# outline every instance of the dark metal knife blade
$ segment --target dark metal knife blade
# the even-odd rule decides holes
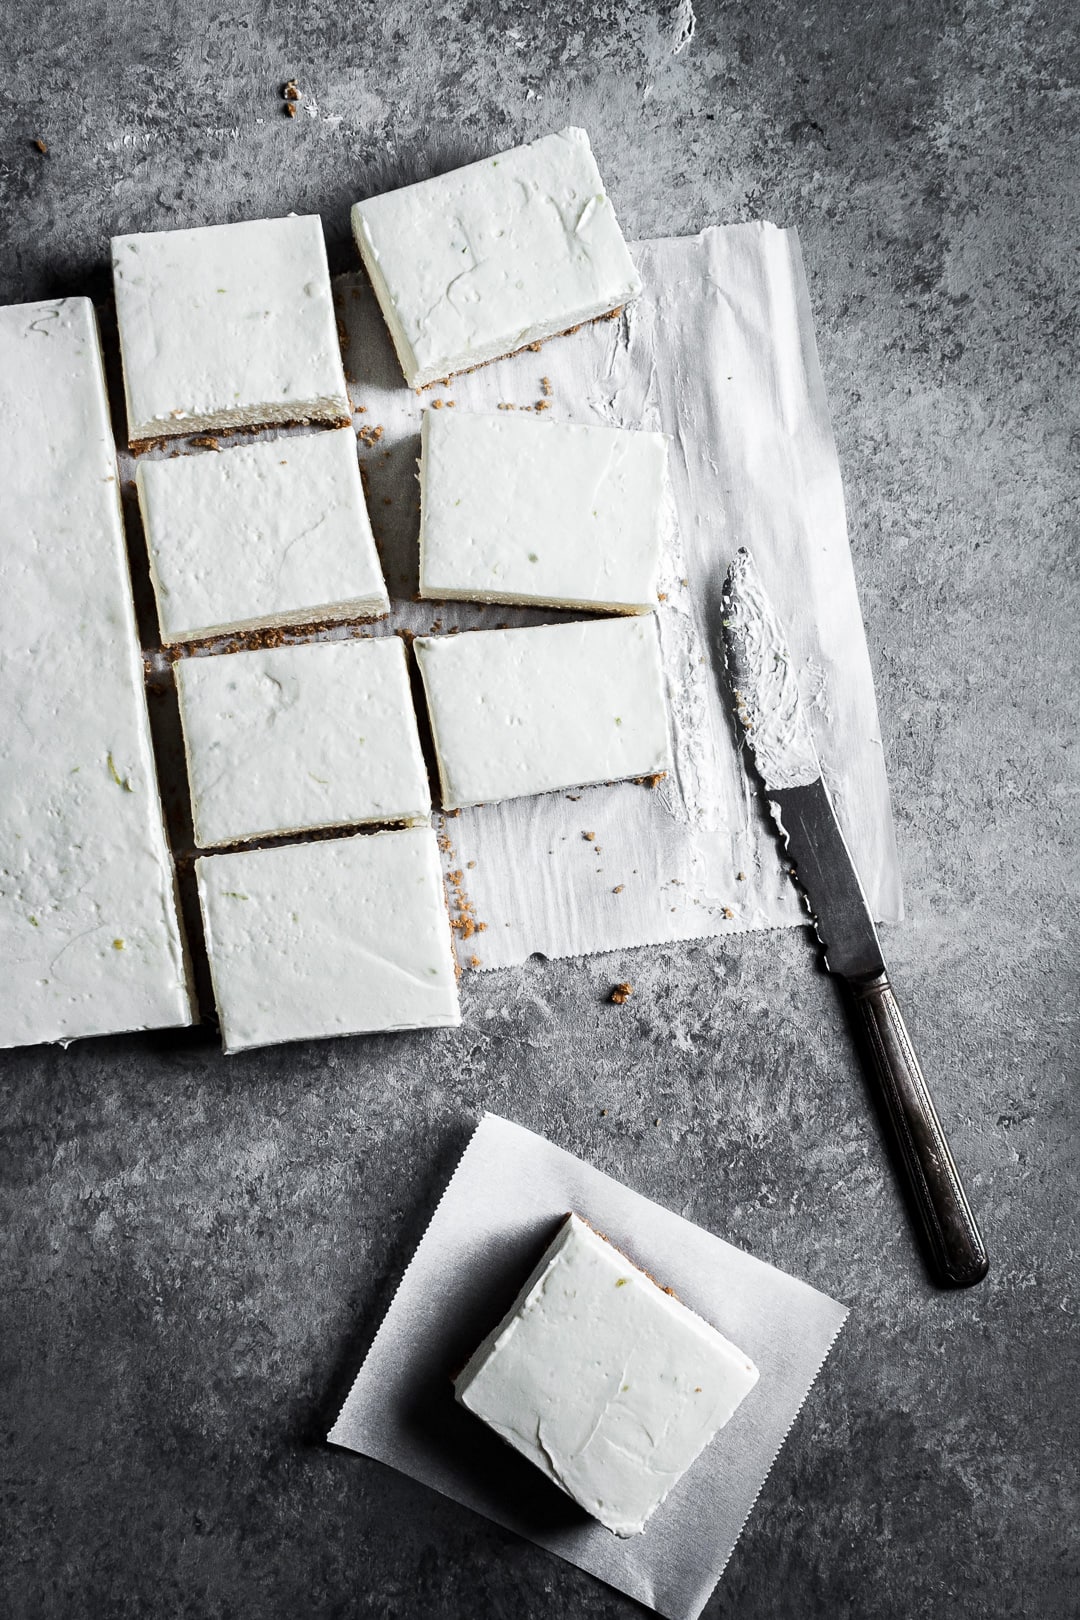
[[[868,1075],[879,1093],[883,1120],[890,1129],[937,1282],[960,1288],[979,1282],[988,1272],[988,1257],[947,1140],[890,983],[873,919],[823,777],[784,632],[748,551],[738,552],[722,588],[722,617],[727,668],[738,720],[766,792],[768,804],[823,944],[828,971],[847,986],[868,1059]]]

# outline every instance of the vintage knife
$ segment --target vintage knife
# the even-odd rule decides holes
[[[887,975],[876,929],[826,787],[783,630],[748,551],[737,553],[722,590],[722,617],[727,668],[738,721],[766,790],[767,802],[793,862],[793,875],[805,896],[825,953],[826,966],[849,990],[868,1056],[868,1072],[881,1094],[883,1120],[891,1129],[937,1279],[946,1286],[961,1287],[977,1283],[988,1273],[988,1256]]]

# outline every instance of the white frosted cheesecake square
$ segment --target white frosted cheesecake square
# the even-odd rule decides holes
[[[654,608],[668,494],[665,434],[590,425],[556,424],[531,415],[476,413],[427,410],[422,418],[420,588],[423,597],[641,613]]]
[[[283,218],[113,237],[112,262],[130,441],[134,444],[158,437],[300,422],[349,423],[351,416],[334,313],[322,225],[318,215]]]
[[[352,210],[353,233],[410,386],[417,387],[499,357],[621,307],[641,290],[641,282],[623,239],[584,130],[570,128],[450,172],[356,204]]]
[[[277,1043],[378,1031],[459,1025],[460,1017],[450,926],[435,835],[428,826],[201,857],[195,864],[209,960],[225,1052]]]
[[[190,1024],[186,959],[157,785],[119,499],[116,462],[96,321],[88,299],[70,298],[0,309],[0,463],[3,467],[3,542],[0,546],[0,908],[0,1046]]]
[[[637,617],[418,638],[414,644],[421,669],[437,753],[443,806],[450,809],[554,790],[655,774],[670,769],[670,750],[664,680],[654,616]]]
[[[578,1216],[569,1215],[507,1315],[479,1347],[455,1381],[456,1398],[611,1531],[622,1537],[640,1534],[652,1514],[757,1383],[758,1369],[742,1351],[637,1267]]]
[[[313,643],[181,659],[174,667],[186,748],[196,842],[204,847],[293,832],[384,821],[427,821],[431,806],[427,773],[420,746],[404,645],[396,635],[383,638]]]
[[[195,637],[260,627],[381,616],[390,609],[365,503],[354,437],[348,428],[173,458],[139,460],[136,479],[163,643],[171,644]]]

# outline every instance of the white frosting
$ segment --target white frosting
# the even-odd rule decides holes
[[[74,298],[0,309],[0,458],[4,467],[4,539],[0,554],[0,686],[4,719],[0,732],[0,954],[5,974],[0,1006],[0,1046],[191,1023],[184,951],[154,769],[118,493],[117,472],[96,323],[88,299]]]
[[[168,643],[232,630],[386,614],[389,604],[364,499],[354,435],[346,428],[175,458],[139,459],[136,477],[163,642]]]
[[[116,237],[112,241],[112,261],[130,441],[295,421],[349,422],[350,417],[320,217],[292,216],[285,218]]]
[[[431,809],[429,783],[418,736],[404,645],[397,636],[378,639],[313,643],[182,659],[174,666],[186,745],[196,841],[204,847],[262,836],[375,821],[427,821]]]
[[[645,613],[655,605],[665,507],[667,441],[664,434],[549,422],[535,416],[505,412],[490,416],[445,409],[425,411],[422,424],[420,592],[426,597]]]
[[[748,550],[739,550],[729,569],[723,592],[724,628],[727,640],[727,659],[737,716],[752,750],[757,769],[767,786],[780,791],[810,783],[821,777],[821,768],[803,703],[786,636]]]
[[[459,1025],[460,1017],[449,924],[435,835],[429,826],[202,857],[195,864],[209,959],[225,1052],[283,1042],[384,1030]]]
[[[578,1217],[569,1216],[505,1319],[477,1350],[455,1382],[457,1399],[536,1465],[583,1508],[618,1536],[636,1535],[706,1445],[731,1416],[759,1379],[755,1365],[720,1333],[660,1287]]]
[[[663,674],[653,616],[419,638],[414,643],[422,672],[438,758],[443,806],[452,808],[666,771],[671,765]]]
[[[356,204],[352,211],[353,233],[389,328],[408,384],[416,387],[508,353],[617,308],[636,296],[642,287],[603,186],[585,130],[571,128],[439,176]]]

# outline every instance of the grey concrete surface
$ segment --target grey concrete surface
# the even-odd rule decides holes
[[[106,1040],[4,1055],[0,1253],[3,1430],[0,1611],[19,1620],[136,1617],[630,1616],[633,1606],[571,1569],[379,1466],[325,1448],[321,1439],[477,1112],[487,1106],[548,1134],[661,1201],[850,1302],[850,1322],[781,1455],[708,1614],[856,1620],[1065,1620],[1080,1608],[1077,1538],[1077,651],[1078,593],[1076,286],[1080,112],[1075,8],[1066,2],[699,4],[562,1],[533,10],[489,0],[245,6],[214,0],[142,6],[67,0],[33,9],[5,0],[0,297],[88,291],[104,300],[109,233],[316,209],[344,266],[350,200],[575,120],[586,125],[629,235],[765,216],[800,228],[849,497],[852,539],[891,770],[910,916],[885,944],[992,1251],[990,1280],[961,1296],[933,1292],[916,1255],[834,992],[802,935],[751,938],[468,978],[460,1032],[307,1045],[223,1061],[210,1034]],[[293,75],[306,96],[298,119],[284,119],[277,91]],[[604,998],[625,977],[636,995],[621,1009]]]

